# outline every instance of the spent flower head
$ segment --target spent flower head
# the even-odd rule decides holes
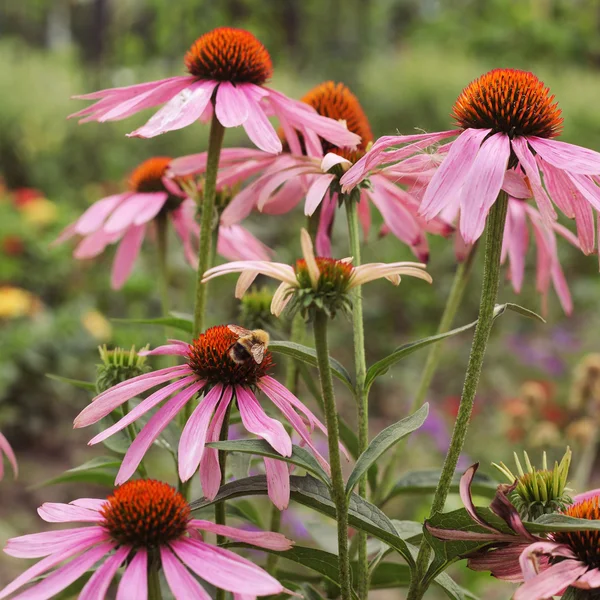
[[[560,462],[556,461],[551,469],[548,468],[547,455],[543,452],[542,468],[538,469],[532,465],[527,452],[523,452],[526,469],[524,470],[516,452],[514,454],[517,472],[516,476],[503,462],[492,464],[502,473],[506,476],[510,484],[517,484],[509,497],[523,520],[534,520],[543,515],[563,511],[572,502],[567,485],[572,451],[567,447],[566,451]]]

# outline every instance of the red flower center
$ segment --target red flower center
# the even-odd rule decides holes
[[[169,157],[160,156],[151,158],[143,162],[133,170],[129,178],[129,186],[132,191],[145,193],[152,192],[167,191],[162,181],[162,179],[172,159]]]
[[[100,512],[104,520],[101,524],[109,533],[113,540],[122,545],[137,548],[141,547],[151,549],[162,546],[173,540],[179,539],[185,534],[190,517],[190,508],[184,497],[171,486],[155,480],[132,480],[115,489]]]
[[[561,111],[547,87],[533,73],[512,69],[495,69],[480,77],[468,85],[462,92],[455,103],[452,114],[460,128],[489,129],[507,134],[512,138],[518,136],[536,136],[544,138],[558,137],[562,129]]]
[[[189,348],[188,361],[191,368],[198,377],[212,384],[236,385],[236,384],[253,386],[269,372],[273,365],[272,356],[270,352],[266,350],[262,361],[259,365],[249,354],[247,361],[239,362],[234,361],[231,356],[231,351],[239,338],[226,325],[220,325],[208,329],[192,342]]]
[[[590,530],[588,531],[564,532],[557,532],[552,534],[552,539],[556,542],[568,546],[577,556],[582,561],[587,564],[592,568],[600,568],[600,530]],[[600,505],[599,507],[600,496],[595,496],[587,500],[569,506],[563,513],[574,518],[590,520],[600,520]]]
[[[361,142],[355,151],[338,148],[325,140],[321,140],[325,153],[333,152],[353,162],[357,161],[366,151],[367,145],[373,141],[373,136],[368,119],[355,95],[342,83],[336,83],[332,81],[327,81],[315,87],[303,97],[302,101],[311,106],[321,115],[332,119],[345,121],[349,131],[361,136]]]
[[[184,60],[188,71],[193,75],[201,79],[221,81],[228,81],[234,83],[250,83],[261,85],[271,78],[273,70],[271,59],[269,53],[260,41],[248,31],[227,27],[222,27],[213,30],[203,35],[196,40],[187,53]]]

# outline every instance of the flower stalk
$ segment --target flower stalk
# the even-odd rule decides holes
[[[339,577],[342,600],[351,600],[350,570],[348,546],[348,506],[342,470],[339,443],[339,430],[336,401],[335,400],[329,354],[327,327],[328,327],[328,315],[322,310],[316,310],[313,327],[319,374],[323,397],[328,435],[329,454],[332,482],[331,493],[336,509],[338,540]]]
[[[367,448],[369,443],[368,391],[365,389],[366,369],[364,326],[361,286],[357,286],[353,291],[352,302],[352,320],[354,340],[355,390],[357,408],[358,430],[358,452],[360,456]],[[351,256],[355,266],[361,266],[361,251],[357,201],[350,194],[346,199],[346,209]],[[358,555],[357,592],[359,598],[366,599],[368,595],[368,571],[367,536],[365,532],[358,531]],[[367,495],[367,478],[365,474],[358,482],[358,494],[365,499]]]
[[[430,517],[443,509],[464,443],[473,407],[475,395],[481,372],[487,345],[492,328],[494,311],[499,285],[501,253],[508,201],[506,193],[501,191],[489,214],[487,223],[486,246],[484,271],[478,321],[474,335],[459,408],[450,444],[435,493],[430,512]],[[429,585],[424,579],[432,549],[423,538],[416,563],[416,570],[412,576],[407,600],[421,600]]]
[[[155,220],[157,233],[157,255],[159,278],[158,282],[161,302],[162,313],[165,317],[169,315],[170,306],[169,297],[169,283],[168,256],[168,225],[166,213],[159,213]]]
[[[148,600],[162,600],[162,595],[160,583],[159,570],[158,565],[160,561],[153,557],[149,556],[150,563],[148,569]]]

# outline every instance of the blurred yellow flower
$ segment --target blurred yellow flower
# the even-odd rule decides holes
[[[88,310],[81,318],[81,322],[84,327],[93,337],[99,341],[108,341],[112,336],[112,327],[108,320],[97,310]]]
[[[40,197],[31,200],[20,207],[21,212],[25,221],[30,225],[42,227],[55,222],[58,215],[58,210],[56,204],[46,198]]]
[[[42,309],[42,303],[38,297],[24,289],[12,286],[0,286],[0,319],[15,319],[20,317],[33,315]]]

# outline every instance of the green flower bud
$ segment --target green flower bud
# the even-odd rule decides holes
[[[145,356],[139,356],[134,346],[129,350],[121,348],[107,349],[106,344],[99,347],[100,358],[102,362],[97,365],[97,370],[96,387],[99,394],[120,383],[149,371]],[[143,350],[148,349],[146,345]]]

